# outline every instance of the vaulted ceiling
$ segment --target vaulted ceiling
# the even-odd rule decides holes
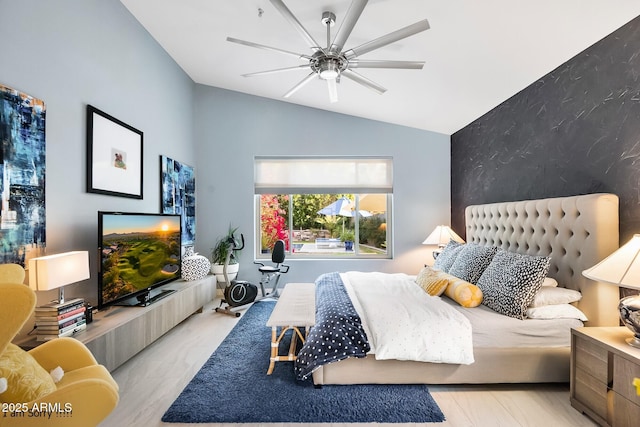
[[[290,55],[229,42],[225,38],[230,37],[307,55],[311,53],[305,40],[269,0],[120,0],[134,16],[194,81],[198,83],[340,113],[448,134],[452,134],[640,14],[640,0],[483,0],[370,0],[345,44],[347,50],[426,18],[429,22],[430,29],[362,55],[361,59],[426,61],[422,70],[378,69],[357,69],[358,73],[388,89],[381,95],[344,77],[337,86],[339,102],[330,103],[326,82],[315,78],[287,99],[282,96],[310,73],[308,69],[248,77],[241,74],[301,65],[309,62]],[[330,31],[335,35],[352,0],[283,0],[287,7],[319,44],[326,44],[326,27],[320,22],[324,11],[336,14],[336,24]]]

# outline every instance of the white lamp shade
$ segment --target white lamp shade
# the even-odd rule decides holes
[[[594,266],[584,271],[583,275],[588,278],[593,280],[611,283],[627,288],[640,289],[640,235],[636,233],[631,240],[610,255]]]
[[[464,243],[464,240],[452,230],[449,226],[443,225],[438,225],[433,231],[421,244],[428,245],[435,245],[444,246],[449,243],[450,239],[456,241],[460,243]]]
[[[36,291],[44,291],[59,288],[63,286],[85,280],[90,278],[88,254],[88,251],[74,251],[65,253],[35,258],[29,260],[29,286]]]

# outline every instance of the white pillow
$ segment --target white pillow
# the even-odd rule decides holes
[[[554,305],[549,305],[532,308],[533,307],[528,308],[526,313],[528,318],[533,319],[550,319],[571,318],[580,320],[584,322],[588,320],[585,314],[576,307],[570,304],[558,304]]]
[[[542,287],[536,294],[532,302],[528,307],[539,307],[548,305],[565,304],[575,302],[580,300],[582,296],[580,292],[575,290],[558,287]]]
[[[547,277],[543,280],[542,287],[556,287],[558,286],[558,282],[553,278],[549,277]]]

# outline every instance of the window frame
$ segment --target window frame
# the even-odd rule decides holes
[[[324,260],[328,259],[337,260],[369,260],[376,259],[380,260],[393,259],[393,193],[384,193],[386,197],[385,223],[387,224],[386,231],[386,252],[379,254],[360,253],[359,243],[359,222],[356,222],[355,228],[354,251],[349,253],[342,253],[338,251],[334,253],[300,253],[292,252],[292,245],[290,244],[286,252],[288,258],[303,260]],[[262,253],[261,242],[261,194],[254,194],[255,222],[255,234],[254,255],[256,260],[268,260],[272,257],[267,253]],[[301,193],[295,193],[291,194],[286,194],[288,197],[287,217],[288,224],[293,224],[293,196]],[[293,243],[294,239],[294,227],[288,226],[288,235],[289,242]],[[373,193],[356,193],[355,196],[356,209],[359,210],[359,200],[361,196]],[[321,193],[324,194],[343,194],[341,193]],[[286,195],[281,193],[277,195]]]
[[[255,238],[254,250],[256,259],[269,259],[268,255],[262,253],[262,228],[260,206],[261,195],[288,196],[288,241],[293,243],[294,232],[293,215],[293,196],[309,194],[333,194],[338,195],[351,194],[355,195],[355,209],[359,211],[359,196],[366,194],[386,194],[385,228],[386,238],[386,252],[382,254],[359,254],[359,220],[355,224],[355,234],[354,243],[358,249],[348,254],[302,254],[294,252],[291,244],[287,252],[290,257],[305,259],[393,259],[393,156],[263,156],[254,156],[254,204]]]

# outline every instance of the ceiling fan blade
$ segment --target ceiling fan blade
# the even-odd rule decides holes
[[[227,41],[247,46],[276,52],[294,56],[300,59],[311,59],[311,56],[306,55],[293,52],[285,50],[256,43],[242,40],[230,37],[227,37]]]
[[[330,47],[330,53],[339,54],[342,50],[347,40],[358,20],[369,0],[353,0],[334,39],[334,40]]]
[[[316,72],[312,72],[308,75],[301,81],[291,89],[284,95],[284,98],[287,98],[291,96],[305,85],[314,78],[316,77]]]
[[[299,33],[305,40],[309,46],[314,52],[321,49],[320,45],[316,41],[281,0],[269,0],[272,4],[283,16]]]
[[[350,79],[370,89],[379,94],[383,94],[387,89],[383,87],[369,79],[353,71],[347,69],[347,70],[342,71],[341,75]]]
[[[350,59],[364,54],[387,45],[424,31],[430,28],[427,18],[423,20],[368,42],[344,52],[347,59]]]
[[[297,66],[270,70],[257,72],[252,73],[242,74],[243,77],[251,77],[261,75],[266,75],[271,74],[288,71],[298,70],[306,68],[310,68],[310,64],[305,64]]]
[[[338,102],[337,82],[336,79],[328,79],[327,82],[329,94],[330,102],[333,103]]]
[[[424,61],[407,61],[385,60],[353,60],[349,62],[349,68],[372,68],[405,69],[422,69],[425,63]]]

